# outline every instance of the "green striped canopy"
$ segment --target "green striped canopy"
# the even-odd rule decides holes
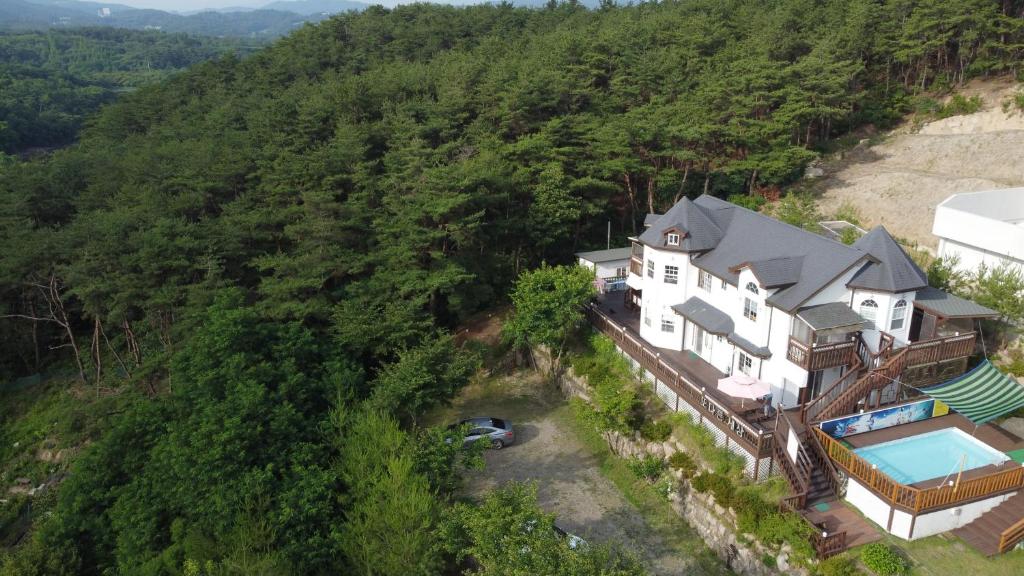
[[[1001,372],[986,359],[972,370],[954,379],[931,386],[918,388],[924,393],[943,402],[976,424],[983,424],[1024,406],[1024,387],[1013,378]]]

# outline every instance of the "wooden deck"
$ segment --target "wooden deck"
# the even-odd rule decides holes
[[[847,549],[880,540],[882,536],[879,528],[857,512],[847,503],[833,498],[810,504],[802,513],[805,519],[817,527],[828,533],[846,532],[845,546]]]
[[[720,392],[717,387],[718,380],[725,377],[723,373],[690,350],[679,351],[657,347],[647,344],[657,351],[661,359],[691,382],[704,388],[706,394],[718,403],[743,416],[746,421],[756,428],[767,430],[771,430],[773,421],[763,417],[764,404],[760,401],[736,398]],[[598,308],[617,323],[625,327],[630,334],[640,340],[640,316],[638,312],[625,310],[620,292],[600,295],[597,300]]]

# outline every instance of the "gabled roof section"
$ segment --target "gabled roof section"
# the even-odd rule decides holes
[[[582,252],[576,253],[575,256],[589,262],[598,263],[608,262],[620,260],[628,260],[631,255],[631,247],[624,247],[611,249]]]
[[[831,302],[823,304],[801,308],[796,315],[816,331],[823,331],[841,328],[847,328],[851,331],[860,329],[864,323],[864,319],[846,304],[841,302]]]
[[[804,259],[804,256],[788,256],[786,257],[774,258],[745,263],[734,267],[737,272],[744,268],[749,268],[762,287],[771,289],[792,285],[799,281]]]
[[[698,325],[711,334],[720,335],[726,335],[732,333],[735,325],[729,315],[719,310],[699,297],[693,296],[681,304],[673,305],[672,310]]]
[[[644,223],[644,227],[647,228],[653,225],[662,215],[660,214],[649,213],[645,215]]]
[[[764,276],[773,275],[772,283],[786,281],[766,299],[768,303],[788,312],[793,311],[841,275],[866,259],[867,255],[862,251],[711,196],[703,195],[692,203],[711,219],[722,233],[721,238],[713,248],[693,259],[693,264],[735,285],[738,278],[736,266],[753,263],[765,263],[759,267]]]
[[[945,318],[998,318],[1000,313],[969,300],[964,299],[934,287],[926,287],[917,292],[914,299],[914,306],[922,309],[938,317]]]
[[[883,226],[876,226],[867,234],[856,241],[852,246],[869,254],[873,260],[856,273],[848,284],[849,287],[895,293],[917,290],[928,286],[927,276],[896,242]]]
[[[686,252],[703,252],[715,248],[723,236],[723,231],[707,212],[692,201],[685,197],[663,215],[652,222],[649,227],[639,237],[640,242],[653,248],[675,250]],[[666,241],[666,236],[669,231],[679,233],[681,237],[679,246],[669,246]]]

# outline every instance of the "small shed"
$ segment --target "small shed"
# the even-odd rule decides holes
[[[579,265],[584,266],[594,271],[599,291],[603,293],[626,290],[626,280],[631,252],[631,247],[624,247],[611,249],[576,253]]]

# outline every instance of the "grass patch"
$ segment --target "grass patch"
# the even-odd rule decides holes
[[[693,559],[694,563],[689,574],[707,575],[730,574],[727,570],[706,546],[704,542],[688,523],[670,508],[661,484],[652,484],[636,476],[625,461],[611,453],[601,435],[594,429],[582,421],[573,413],[573,409],[588,409],[584,407],[576,408],[572,405],[566,405],[553,410],[552,417],[575,434],[581,442],[598,460],[600,473],[611,481],[629,502],[638,509],[648,524],[674,552]]]
[[[1024,573],[1024,551],[1015,551],[992,558],[987,558],[954,536],[945,534],[908,542],[888,535],[881,541],[886,545],[898,549],[911,561],[910,576],[937,576],[950,575],[973,576],[1017,576]],[[860,549],[856,549],[852,554],[859,554]]]

